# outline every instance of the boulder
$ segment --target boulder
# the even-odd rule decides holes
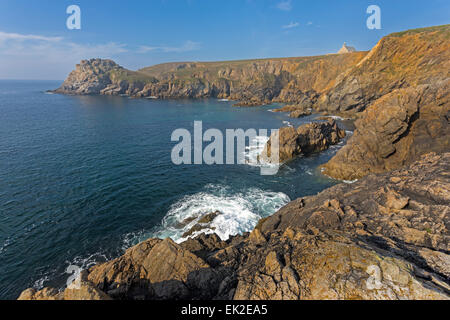
[[[339,128],[334,120],[332,119],[325,122],[316,122],[300,126],[296,129],[292,127],[283,127],[279,129],[279,162],[282,163],[292,159],[300,155],[306,155],[325,150],[331,145],[338,143],[341,139],[345,137],[345,131]],[[271,140],[269,140],[266,145],[261,157],[261,160],[271,162]]]

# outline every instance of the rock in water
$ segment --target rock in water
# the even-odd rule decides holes
[[[306,155],[325,150],[331,145],[338,143],[341,139],[345,137],[345,131],[339,128],[334,120],[332,119],[325,122],[318,122],[302,125],[296,129],[291,127],[283,127],[279,129],[279,162],[282,163],[292,159],[300,155]],[[271,140],[269,140],[266,145],[260,159],[267,162],[271,162]]]

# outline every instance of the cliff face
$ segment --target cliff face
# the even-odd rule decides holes
[[[365,51],[350,54],[313,57],[236,61],[222,62],[170,63],[142,69],[138,71],[127,70],[109,60],[94,59],[82,61],[70,75],[59,89],[54,92],[69,94],[98,94],[115,95],[124,94],[137,97],[180,98],[202,98],[206,97],[223,98],[234,100],[241,100],[250,105],[257,105],[274,101],[293,102],[299,102],[305,100],[311,103],[319,94],[334,84],[335,78],[349,67],[356,64],[366,55]]]
[[[310,107],[330,113],[345,113],[351,115],[364,110],[377,99],[397,89],[432,83],[447,79],[450,71],[450,25],[420,29],[393,34],[383,38],[370,52],[361,52],[311,57],[251,60],[220,62],[202,62],[168,63],[133,71],[127,70],[108,60],[95,59],[81,62],[56,92],[71,94],[101,94],[116,95],[123,94],[138,97],[181,98],[194,98],[213,97],[244,101],[244,105],[257,105],[274,101],[298,104],[301,108]]]
[[[370,173],[380,173],[401,167],[418,159],[420,155],[432,151],[441,152],[450,150],[450,79],[429,85],[423,85],[396,90],[375,101],[361,116],[359,120],[355,122],[356,131],[345,146],[324,166],[326,174],[339,179],[351,180],[360,178]]]
[[[321,110],[352,113],[362,111],[378,98],[397,89],[432,83],[450,78],[450,25],[413,30],[392,34],[383,38],[367,55],[364,59],[339,76],[335,85],[326,92],[318,99],[317,108]]]
[[[19,299],[308,299],[450,299],[450,175],[450,155],[449,52],[450,26],[442,26],[405,32],[384,37],[370,53],[352,53],[319,57],[209,63],[179,63],[159,65],[134,72],[126,70],[111,61],[97,60],[83,61],[56,92],[79,94],[124,94],[140,97],[154,96],[162,98],[213,97],[244,100],[249,105],[273,101],[289,102],[293,104],[284,110],[301,114],[310,108],[331,113],[347,114],[358,118],[354,135],[329,163],[324,166],[325,173],[341,179],[362,178],[353,184],[340,184],[316,195],[295,200],[270,217],[261,221],[252,233],[222,241],[215,235],[202,235],[179,244],[169,240],[149,239],[128,250],[123,256],[85,271],[79,279],[80,288],[71,287],[60,293],[50,287],[37,292],[31,289],[24,291]],[[284,146],[288,158],[302,151],[299,130],[285,129]],[[316,134],[307,133],[308,143],[322,150],[322,129]],[[331,143],[341,137],[333,123]],[[308,125],[308,132],[316,126]]]
[[[270,217],[262,220],[252,233],[222,241],[216,235],[200,236],[178,244],[169,239],[150,239],[130,248],[123,256],[109,262],[97,265],[84,272],[78,280],[79,287],[71,286],[61,293],[49,288],[37,292],[29,288],[21,294],[21,299],[266,299],[450,299],[450,240],[448,227],[450,223],[450,152],[442,155],[429,154],[410,166],[389,174],[371,175],[353,184],[340,184],[319,194],[295,200]]]

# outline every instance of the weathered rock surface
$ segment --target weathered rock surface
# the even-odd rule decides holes
[[[312,105],[308,106],[298,104],[296,105],[286,105],[280,108],[272,110],[275,112],[290,112],[289,116],[292,118],[298,118],[310,115],[313,113]]]
[[[331,55],[315,57],[286,58],[220,62],[170,63],[155,66],[135,71],[128,70],[116,64],[112,61],[96,59],[82,61],[63,83],[55,92],[69,94],[80,94],[127,95],[135,97],[177,98],[205,98],[210,97],[241,101],[234,105],[239,106],[257,106],[279,101],[297,103],[306,106],[311,106],[320,93],[333,84],[336,77],[350,67],[356,64],[365,56],[366,52],[356,52],[348,55]]]
[[[18,300],[87,300],[112,300],[109,296],[92,284],[87,278],[88,274],[86,271],[82,271],[78,278],[63,291],[61,292],[53,288],[44,288],[41,290],[37,291],[31,288],[23,291]]]
[[[347,115],[352,116],[364,110],[377,99],[397,89],[435,83],[450,77],[450,43],[448,39],[450,25],[411,30],[386,36],[369,52],[359,52],[311,57],[288,58],[219,62],[195,62],[167,63],[133,71],[122,68],[110,60],[93,59],[81,62],[56,92],[71,94],[97,94],[116,95],[123,94],[136,97],[178,98],[199,98],[212,97],[243,101],[237,105],[252,106],[278,102],[293,103],[304,108],[312,108],[332,114]]]
[[[368,53],[364,59],[340,75],[333,86],[331,87],[318,98],[315,108],[333,113],[334,112],[354,114],[365,109],[377,99],[397,89],[418,86],[424,84],[430,84],[450,78],[450,43],[449,39],[450,25],[440,26],[406,31],[392,34],[381,39],[377,45]]]
[[[378,173],[392,170],[411,163],[427,152],[441,152],[450,151],[450,78],[431,85],[424,85],[397,90],[377,100],[362,114],[360,119],[355,123],[356,131],[345,146],[324,166],[325,174],[340,179],[353,180],[371,173]]]
[[[95,266],[89,270],[88,281],[114,299],[450,299],[450,234],[450,153],[438,155],[431,153],[412,165],[388,174],[370,175],[353,184],[340,184],[316,195],[295,200],[271,217],[261,220],[253,232],[223,241],[216,235],[202,235],[179,244],[169,240],[150,239],[131,248],[122,256],[112,261]],[[29,289],[22,293],[21,299],[52,299],[58,295],[57,291],[47,288],[38,293]]]
[[[338,143],[341,139],[345,137],[345,131],[339,128],[334,120],[331,119],[325,122],[316,122],[307,124],[300,126],[296,129],[292,127],[283,127],[279,129],[279,162],[282,163],[292,159],[299,155],[306,155],[325,150],[331,145]],[[262,161],[272,161],[271,156],[272,148],[270,139],[267,143],[262,154]]]

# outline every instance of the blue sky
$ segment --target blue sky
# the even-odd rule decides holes
[[[408,29],[450,23],[450,0],[328,0],[133,0],[126,1],[106,0],[41,0],[37,1],[23,0],[0,0],[0,79],[64,79],[80,60],[94,57],[111,58],[127,68],[135,69],[163,62],[178,61],[206,61],[316,55],[336,52],[345,41],[359,50],[370,50],[383,35]],[[73,3],[81,8],[81,30],[67,30],[66,25],[66,8]],[[382,30],[370,30],[366,27],[367,7],[374,4],[381,8]]]

